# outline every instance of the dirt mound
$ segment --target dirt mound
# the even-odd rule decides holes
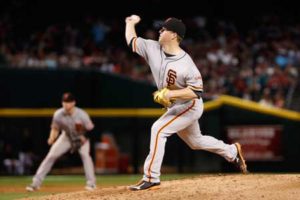
[[[193,178],[169,181],[162,182],[160,189],[147,191],[140,191],[136,192],[128,191],[125,186],[103,188],[99,188],[95,191],[91,192],[75,192],[58,194],[36,198],[35,199],[59,200],[66,199],[91,199],[114,200],[118,199],[127,200],[137,199],[148,200],[171,200],[180,199],[184,200],[201,199],[236,200],[234,199],[245,200],[251,199],[278,200],[287,199],[300,200],[300,174],[285,174],[281,175],[267,174],[250,174],[246,175],[236,174],[229,174],[223,175],[200,175]]]

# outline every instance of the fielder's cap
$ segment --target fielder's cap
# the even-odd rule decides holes
[[[63,94],[62,99],[63,102],[72,102],[76,100],[73,94],[69,92],[67,92]]]
[[[169,18],[162,24],[162,28],[163,27],[168,30],[176,33],[182,38],[184,38],[186,30],[186,26],[185,25],[182,21],[182,20],[175,18],[171,17],[173,18]]]

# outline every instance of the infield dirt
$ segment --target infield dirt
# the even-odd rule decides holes
[[[244,175],[240,174],[220,174],[216,175],[201,175],[186,179],[167,181],[162,182],[160,188],[155,190],[133,192],[128,190],[126,186],[122,186],[99,188],[91,192],[83,191],[63,193],[45,196],[31,199],[55,200],[72,199],[82,200],[91,199],[114,200],[120,199],[125,200],[139,199],[140,200],[175,200],[179,199],[186,200],[202,199],[207,200],[251,200],[255,199],[272,200],[280,200],[287,199],[300,200],[300,174],[280,174],[276,175],[272,174],[248,174]]]

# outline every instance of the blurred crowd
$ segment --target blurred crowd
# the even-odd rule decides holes
[[[22,131],[16,131],[16,128],[10,130],[15,134],[8,134],[3,126],[0,127],[1,131],[0,144],[0,161],[1,159],[0,168],[0,174],[19,175],[27,175],[32,173],[32,171],[36,166],[36,162],[38,159],[37,155],[33,154],[34,139],[31,132],[27,129],[23,129]]]
[[[279,17],[273,16],[262,17],[257,23],[255,27],[250,27],[246,30],[241,30],[232,22],[224,20],[210,20],[202,16],[183,19],[187,26],[187,35],[181,47],[188,52],[194,60],[202,75],[205,92],[202,96],[206,99],[214,99],[223,93],[259,102],[267,106],[286,107],[299,75],[300,63],[300,23],[283,23]],[[42,68],[53,70],[66,68],[79,69],[89,69],[98,70],[105,73],[113,73],[129,77],[135,80],[144,81],[154,84],[150,69],[142,58],[132,53],[126,45],[124,34],[125,23],[123,19],[104,19],[89,16],[77,23],[63,22],[36,28],[20,29],[9,16],[0,18],[0,66],[15,68]],[[138,36],[157,40],[160,20],[143,21],[137,26]]]

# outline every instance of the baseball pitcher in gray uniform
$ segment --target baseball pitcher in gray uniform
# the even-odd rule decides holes
[[[50,135],[48,139],[48,144],[52,146],[49,152],[46,157],[42,162],[39,167],[33,179],[32,184],[26,187],[26,191],[34,191],[39,189],[44,179],[47,174],[51,169],[56,160],[61,156],[68,151],[74,152],[78,151],[80,155],[83,162],[84,169],[87,181],[85,189],[90,190],[94,190],[96,187],[96,180],[94,171],[94,167],[92,159],[90,155],[90,142],[88,138],[89,132],[95,127],[89,116],[85,111],[75,106],[76,104],[75,97],[70,93],[68,92],[63,94],[62,99],[62,107],[55,112],[52,120],[51,129]],[[62,133],[59,135],[60,131]],[[59,138],[56,140],[57,136]]]
[[[166,141],[168,137],[175,133],[190,146],[193,150],[206,150],[217,154],[223,157],[228,161],[236,164],[243,173],[247,173],[247,167],[242,154],[241,146],[239,143],[231,144],[226,144],[222,141],[210,136],[202,135],[198,121],[203,112],[203,103],[201,96],[203,89],[203,84],[201,74],[191,58],[179,45],[184,37],[186,29],[185,25],[181,20],[174,18],[167,19],[163,24],[159,32],[159,40],[155,41],[138,37],[135,30],[135,25],[140,22],[140,17],[136,15],[131,15],[125,19],[126,24],[125,35],[127,43],[132,49],[132,51],[143,57],[149,65],[158,89],[154,94],[154,100],[167,108],[166,112],[152,125],[151,132],[150,151],[144,163],[144,175],[141,181],[135,185],[127,187],[132,191],[141,190],[147,190],[159,187],[160,183],[160,171],[164,154]]]

